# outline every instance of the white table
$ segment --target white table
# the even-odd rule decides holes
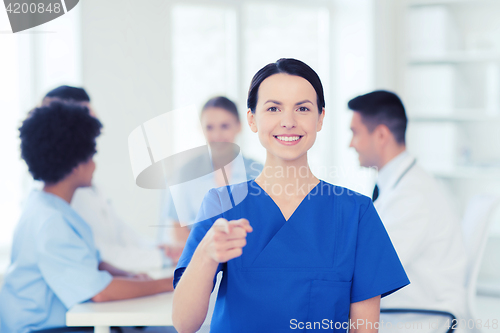
[[[173,291],[160,294],[132,299],[99,303],[89,302],[75,305],[66,313],[66,326],[93,326],[96,333],[110,333],[110,326],[173,326],[172,321],[172,313]],[[155,279],[164,278],[173,276],[174,267],[165,269],[147,271],[148,275]]]
[[[162,294],[126,300],[97,303],[92,302],[88,302],[76,305],[69,310],[66,315],[66,326],[94,326],[94,332],[99,333],[110,333],[110,326],[173,326],[172,321],[172,308],[173,292],[162,293]]]
[[[66,326],[81,326],[85,327],[94,326],[94,333],[110,333],[110,326],[173,326],[172,319],[172,314],[173,292],[162,293],[162,294],[125,300],[98,303],[90,302],[74,305],[66,314]],[[217,282],[211,297],[207,317],[202,327],[202,331],[209,331],[209,327],[222,275],[220,273],[217,277]],[[148,271],[149,275],[156,279],[172,276],[174,268],[160,270]]]

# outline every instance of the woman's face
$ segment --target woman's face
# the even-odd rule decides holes
[[[225,142],[234,143],[237,135],[241,130],[241,125],[235,116],[225,109],[211,107],[202,111],[201,120],[204,134],[208,142]]]
[[[279,73],[266,78],[261,84],[258,91],[258,99],[255,114],[248,110],[247,115],[248,121],[252,131],[258,133],[261,143],[272,155],[289,161],[297,159],[305,154],[312,146],[315,141],[317,132],[321,130],[324,116],[324,109],[319,114],[318,109],[316,92],[311,84],[303,77]]]

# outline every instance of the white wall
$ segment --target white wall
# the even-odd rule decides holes
[[[104,126],[104,131],[98,142],[97,166],[95,181],[112,201],[120,216],[135,226],[140,233],[154,235],[157,229],[150,226],[158,223],[159,207],[158,192],[137,187],[133,178],[128,153],[128,136],[131,131],[145,121],[171,110],[171,98],[168,78],[171,72],[168,46],[169,26],[168,3],[160,0],[149,0],[146,5],[133,1],[111,0],[107,1],[87,0],[81,2],[82,10],[82,38],[83,84],[90,94],[96,111]]]
[[[357,153],[349,145],[352,136],[350,130],[350,123],[353,113],[347,109],[347,104],[350,99],[373,90],[375,82],[375,73],[374,68],[375,58],[374,32],[373,27],[374,21],[373,17],[374,1],[370,0],[336,0],[335,5],[335,15],[332,20],[333,26],[333,39],[334,43],[333,52],[334,64],[332,74],[334,80],[332,96],[334,100],[330,102],[330,112],[334,117],[334,121],[330,129],[334,134],[331,150],[335,155],[334,164],[338,173],[331,181],[335,183],[355,190],[366,195],[371,196],[373,189],[375,172],[360,167]]]

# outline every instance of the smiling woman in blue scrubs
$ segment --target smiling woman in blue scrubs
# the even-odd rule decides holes
[[[369,198],[349,190],[317,179],[308,167],[307,152],[315,142],[317,132],[321,130],[325,114],[323,89],[319,77],[309,66],[295,59],[281,59],[264,67],[254,76],[249,90],[247,119],[251,130],[258,134],[260,142],[268,152],[263,172],[254,180],[227,187],[210,190],[206,195],[199,213],[198,221],[190,235],[175,272],[173,316],[174,326],[181,332],[195,332],[204,321],[215,276],[221,270],[223,275],[211,324],[211,332],[281,332],[309,330],[328,331],[346,331],[349,321],[368,324],[349,327],[352,332],[376,332],[380,308],[380,299],[410,283],[390,240]]]

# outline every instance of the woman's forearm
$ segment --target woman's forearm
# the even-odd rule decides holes
[[[172,282],[172,278],[168,278],[148,281],[141,281],[123,277],[115,277],[105,289],[91,299],[96,302],[100,302],[117,300],[128,299],[138,297],[151,295],[163,292],[172,291],[173,289]]]
[[[202,325],[206,317],[208,309],[210,296],[213,288],[214,278],[217,271],[218,263],[212,259],[203,252],[202,246],[199,246],[194,253],[190,263],[178,283],[174,292],[172,320],[177,331],[181,333],[196,332]]]
[[[349,333],[378,333],[378,325],[380,314],[380,295],[375,297],[362,301],[355,303],[351,303],[350,310],[350,321],[355,324],[353,329],[349,328]]]
[[[246,245],[246,236],[248,232],[253,232],[248,220],[244,219],[229,221],[223,218],[217,219],[198,245],[174,292],[172,320],[174,325],[178,332],[183,333],[196,332],[202,325],[206,317],[208,309],[210,297],[213,287],[214,279],[219,263],[224,263],[237,257],[241,256],[243,247]]]
[[[116,267],[106,262],[103,261],[99,263],[98,269],[100,270],[104,270],[110,273],[112,276],[117,277],[132,277],[130,276],[134,275],[129,272],[119,269]]]

